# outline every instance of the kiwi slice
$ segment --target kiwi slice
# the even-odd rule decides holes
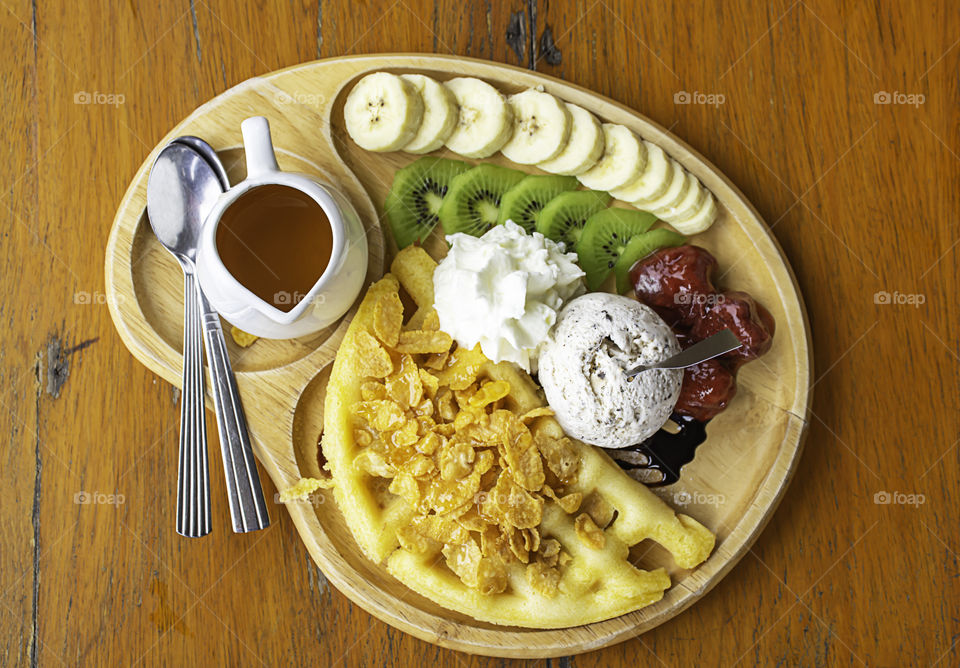
[[[616,278],[617,293],[623,294],[631,289],[629,273],[635,263],[661,248],[678,246],[685,243],[685,237],[675,231],[664,228],[658,228],[636,236],[630,239],[614,266],[614,271]]]
[[[535,231],[537,218],[546,204],[558,195],[564,192],[573,190],[578,187],[578,180],[573,176],[541,175],[530,175],[525,177],[503,195],[498,222],[503,225],[509,219],[522,227],[529,233]]]
[[[586,222],[576,247],[581,267],[585,271],[588,289],[597,290],[614,268],[621,255],[632,238],[646,232],[652,225],[656,219],[651,213],[628,209],[608,208],[593,214]]]
[[[537,218],[536,230],[552,240],[564,243],[567,250],[575,250],[583,228],[588,218],[607,207],[612,199],[608,193],[599,191],[583,190],[561,193],[549,201],[543,208]]]
[[[397,246],[401,249],[417,241],[422,242],[432,231],[439,219],[438,212],[452,179],[471,168],[466,162],[433,157],[423,157],[396,172],[391,188],[385,200],[385,211]]]
[[[439,218],[446,234],[463,233],[480,236],[498,223],[501,201],[504,194],[525,177],[523,172],[490,164],[480,164],[454,177],[438,212]]]

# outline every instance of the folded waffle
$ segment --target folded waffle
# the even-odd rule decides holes
[[[478,351],[459,348],[439,329],[433,306],[433,260],[419,247],[409,247],[398,254],[389,274],[369,288],[340,346],[327,387],[322,447],[332,475],[335,498],[347,524],[365,555],[414,591],[447,608],[490,623],[556,629],[598,621],[634,611],[659,600],[672,582],[663,568],[643,571],[630,562],[629,548],[648,538],[667,548],[680,568],[693,568],[710,556],[715,540],[711,532],[691,517],[676,513],[648,489],[625,474],[604,452],[566,437],[530,376],[510,363],[493,363]],[[404,323],[404,297],[416,307]]]

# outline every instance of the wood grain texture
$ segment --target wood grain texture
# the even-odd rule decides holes
[[[955,665],[960,661],[957,507],[960,503],[960,356],[958,201],[960,18],[950,4],[784,2],[764,3],[490,2],[302,3],[64,3],[12,0],[0,6],[3,100],[8,129],[0,174],[3,226],[3,343],[0,349],[3,444],[0,597],[0,655],[6,665],[227,663],[249,665],[301,662],[323,665],[500,665],[504,662],[436,648],[378,622],[325,585],[284,513],[260,536],[231,536],[225,504],[214,503],[215,533],[203,541],[187,542],[172,534],[178,408],[171,388],[131,358],[113,329],[103,298],[102,257],[113,213],[137,167],[164,134],[201,103],[246,78],[315,58],[378,51],[457,53],[528,66],[607,95],[667,127],[719,167],[756,206],[789,256],[808,307],[815,344],[815,397],[807,446],[790,491],[753,550],[709,595],[682,615],[631,642],[551,664],[597,666],[638,664]],[[724,95],[722,105],[674,104],[678,91]],[[556,66],[537,55],[547,25],[562,56]],[[920,105],[873,103],[880,92],[924,95]],[[922,305],[874,303],[877,292],[924,296]],[[121,104],[76,104],[79,92],[123,95]],[[123,495],[123,503],[75,504],[80,492]],[[881,492],[922,495],[920,505],[874,502]],[[222,477],[215,457],[211,471],[214,499],[223,499]],[[525,39],[507,40],[507,29],[518,12]]]
[[[691,241],[709,249],[725,269],[724,284],[747,290],[771,311],[778,324],[775,344],[760,362],[739,374],[737,401],[709,426],[709,438],[678,484],[656,490],[666,502],[698,519],[717,535],[717,546],[709,560],[691,573],[676,568],[667,556],[639,545],[634,556],[647,569],[667,567],[675,585],[659,602],[632,614],[576,628],[555,631],[493,626],[443,610],[400,586],[384,567],[368,563],[347,530],[330,493],[323,494],[323,504],[295,503],[286,506],[313,558],[336,588],[373,615],[424,640],[476,654],[536,658],[583,652],[619,642],[669,620],[708,592],[743,556],[769,520],[794,471],[808,422],[810,373],[809,332],[793,276],[762,221],[725,178],[675,138],[632,111],[587,91],[530,71],[464,57],[412,55],[346,56],[295,66],[242,83],[203,105],[163,138],[138,171],[121,202],[107,243],[105,265],[107,302],[121,338],[133,355],[172,384],[181,383],[182,280],[180,268],[154,238],[145,215],[147,178],[154,157],[175,135],[203,136],[233,164],[238,129],[245,117],[258,113],[270,119],[273,142],[283,169],[301,171],[335,184],[352,200],[367,229],[369,252],[368,282],[379,278],[385,270],[383,236],[377,222],[385,199],[395,172],[417,157],[400,151],[380,155],[362,150],[348,137],[343,116],[344,100],[357,80],[373,71],[424,73],[443,80],[464,74],[481,78],[507,94],[536,86],[589,110],[604,122],[620,123],[658,145],[699,179],[716,197],[720,213],[712,228]],[[229,345],[254,445],[265,469],[280,490],[293,486],[300,477],[322,475],[316,465],[327,371],[353,313],[309,339],[259,342],[246,350]],[[425,243],[438,259],[447,248],[439,229]],[[518,168],[500,154],[484,161]],[[231,181],[236,184],[244,175],[236,172]],[[433,154],[455,157],[447,150]]]

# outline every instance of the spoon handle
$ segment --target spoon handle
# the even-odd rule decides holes
[[[205,419],[200,307],[197,296],[196,279],[192,269],[184,266],[184,321],[183,366],[180,423],[177,511],[176,530],[182,536],[195,538],[211,533],[208,458]]]
[[[266,528],[270,521],[254,456],[252,450],[245,416],[228,353],[218,313],[209,303],[198,284],[197,291],[201,309],[205,345],[212,378],[214,403],[227,489],[234,532],[240,533]]]

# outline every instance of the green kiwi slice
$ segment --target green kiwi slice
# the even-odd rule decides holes
[[[464,162],[434,157],[422,157],[396,172],[391,188],[385,200],[385,212],[397,245],[401,249],[417,241],[422,242],[430,233],[438,222],[438,212],[452,180],[457,175],[470,169],[470,165]]]
[[[631,289],[629,273],[634,264],[657,250],[662,248],[682,245],[686,241],[684,236],[672,230],[664,228],[657,228],[631,238],[615,263],[614,268],[618,293],[623,294]]]
[[[651,213],[628,209],[608,208],[593,214],[586,222],[576,247],[581,267],[586,274],[587,288],[596,291],[603,283],[612,270],[631,239],[636,236],[645,233],[652,225],[656,219]]]
[[[479,237],[498,223],[501,200],[506,192],[524,178],[523,172],[490,164],[480,164],[454,177],[438,213],[441,224],[446,234],[464,233]]]
[[[567,250],[575,250],[583,228],[588,218],[607,207],[612,199],[608,193],[599,191],[583,190],[561,193],[549,201],[543,208],[537,218],[536,230],[552,240],[564,243]]]
[[[561,193],[574,190],[578,187],[578,180],[573,176],[541,175],[530,175],[525,177],[503,195],[498,222],[502,224],[510,219],[530,233],[536,229],[536,221],[541,211],[547,203]]]

